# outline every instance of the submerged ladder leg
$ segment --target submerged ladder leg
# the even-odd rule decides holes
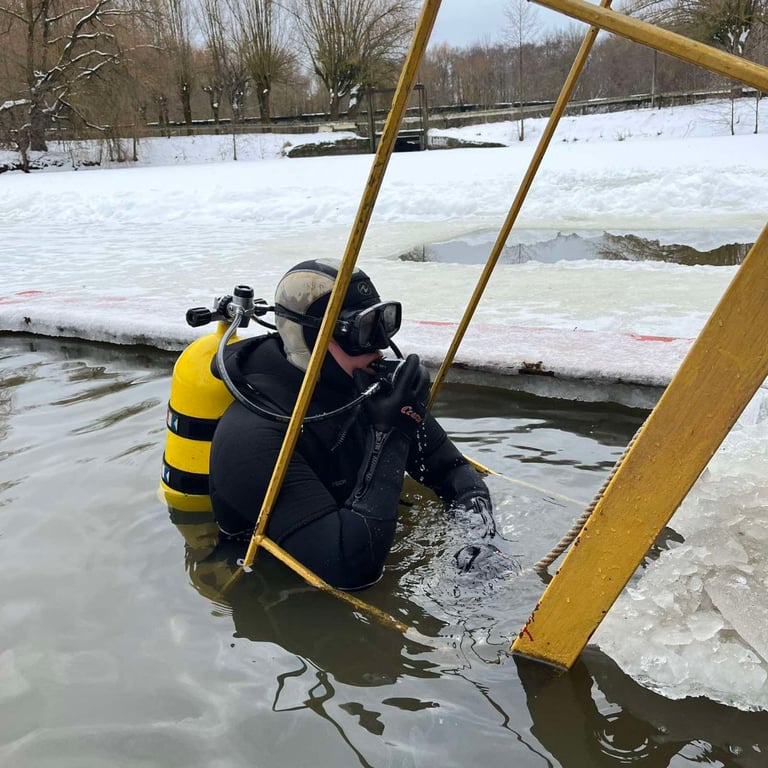
[[[760,235],[636,439],[512,647],[512,651],[569,669],[660,533],[674,513],[768,373],[768,225]]]

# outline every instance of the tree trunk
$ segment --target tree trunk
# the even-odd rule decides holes
[[[185,82],[181,84],[180,90],[180,94],[182,105],[183,117],[184,121],[187,126],[187,135],[193,135],[192,124],[191,94],[189,84]]]
[[[233,160],[236,161],[238,160],[237,153],[237,127],[239,119],[239,109],[237,105],[233,104],[232,127]]]
[[[519,107],[519,117],[518,140],[522,142],[524,139],[525,134],[524,123],[524,90],[523,67],[523,58],[522,41],[518,49],[518,85]]]
[[[19,152],[21,164],[21,170],[25,173],[29,173],[29,159],[28,155],[29,145],[29,126],[25,126],[18,132],[16,144]]]
[[[45,139],[45,129],[46,121],[44,112],[41,104],[35,99],[30,106],[29,115],[28,142],[28,148],[33,151],[47,151],[47,145]]]
[[[330,92],[329,114],[329,118],[331,122],[338,121],[339,117],[340,107],[340,99],[339,95],[335,92]]]
[[[260,120],[262,124],[271,124],[270,89],[263,85],[257,84],[257,91],[256,95],[260,113]]]

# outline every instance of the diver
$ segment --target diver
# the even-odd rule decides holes
[[[266,530],[269,537],[332,586],[347,590],[363,589],[379,580],[395,536],[400,493],[405,473],[432,490],[453,510],[472,513],[484,540],[496,536],[489,489],[427,409],[430,380],[417,355],[408,355],[391,375],[383,377],[378,373],[384,350],[390,347],[401,357],[392,340],[401,324],[401,304],[393,301],[383,302],[367,274],[358,268],[353,273],[305,420]],[[224,362],[227,373],[258,407],[249,409],[237,398],[222,415],[213,435],[210,466],[210,496],[222,539],[249,539],[254,529],[287,427],[338,272],[338,261],[309,260],[292,267],[277,284],[274,307],[276,332],[227,345]]]

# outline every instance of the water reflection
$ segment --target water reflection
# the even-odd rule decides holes
[[[529,262],[554,263],[566,260],[652,261],[686,265],[732,266],[741,264],[753,244],[748,237],[735,242],[726,242],[710,248],[699,248],[683,243],[664,243],[652,233],[614,234],[607,232],[591,234],[572,234],[536,235],[523,233],[515,233],[522,241],[505,244],[499,259],[500,264],[521,264]],[[399,256],[402,261],[470,264],[486,264],[497,233],[479,233],[474,235],[443,242],[420,245]]]
[[[129,419],[142,412],[156,407],[163,402],[158,399],[149,399],[120,408],[74,430],[73,434],[83,434],[105,429],[122,421]],[[118,392],[126,385],[122,383],[108,389],[112,392]],[[105,390],[101,390],[99,396],[103,396]],[[90,392],[89,397],[95,396]],[[60,400],[55,404],[61,405]]]
[[[192,584],[199,593],[232,616],[236,636],[260,643],[273,643],[305,660],[314,668],[330,675],[339,683],[363,687],[392,685],[402,677],[435,678],[435,663],[416,657],[428,649],[375,619],[360,614],[356,609],[339,599],[310,587],[299,577],[262,550],[259,555],[253,572],[228,584],[237,570],[236,561],[243,554],[241,546],[223,542],[212,556],[201,562],[187,561],[187,568]],[[421,631],[436,636],[444,624],[406,599],[381,595],[381,588],[366,589],[363,599],[374,604],[383,597],[388,612],[409,625],[418,625]]]
[[[467,385],[452,385],[435,404],[434,413],[465,453],[490,468],[509,467],[514,469],[507,473],[516,480],[530,482],[541,488],[580,500],[585,507],[599,487],[598,478],[610,470],[646,417],[646,411],[618,405],[571,402],[518,393],[513,396],[488,388],[478,397],[478,388]],[[538,506],[540,499],[523,499],[515,502]],[[537,548],[547,547],[546,542],[539,542]]]
[[[620,765],[666,766],[698,763],[745,768],[764,768],[768,749],[768,712],[747,713],[704,699],[669,700],[638,684],[622,673],[616,664],[597,649],[587,648],[570,671],[563,672],[521,657],[514,659],[532,720],[531,731],[545,748],[564,766],[594,766],[598,768]]]
[[[403,511],[401,527],[383,580],[360,596],[422,633],[418,638],[400,635],[305,584],[262,552],[256,570],[223,596],[220,588],[232,571],[232,554],[222,550],[206,562],[194,562],[155,494],[165,435],[165,405],[172,357],[98,345],[1,337],[0,381],[14,385],[0,388],[0,540],[5,568],[0,590],[0,763],[5,768],[119,766],[261,765],[376,766],[463,768],[468,765],[583,768],[636,764],[652,768],[700,763],[747,768],[766,764],[766,713],[747,713],[705,701],[670,701],[636,684],[603,655],[589,649],[571,673],[555,675],[549,668],[509,656],[509,644],[543,589],[535,574],[474,578],[456,572],[451,555],[473,532],[459,520],[447,519],[440,506],[424,500]],[[589,405],[577,406],[507,393],[447,387],[439,402],[440,419],[467,451],[512,476],[588,499],[643,417],[640,412]],[[580,509],[554,503],[543,493],[499,481],[492,491],[513,550],[530,563],[561,535]],[[525,443],[527,453],[518,456],[513,445]],[[99,397],[81,398],[96,386]]]

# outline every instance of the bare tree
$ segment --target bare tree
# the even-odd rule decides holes
[[[226,62],[228,51],[228,33],[230,21],[227,7],[223,0],[202,0],[197,10],[199,26],[201,30],[205,41],[208,57],[208,67],[202,88],[208,96],[217,134],[219,130],[221,102],[224,92],[224,85]]]
[[[45,130],[55,120],[78,118],[85,124],[96,126],[79,106],[78,99],[91,80],[102,74],[105,69],[117,65],[121,59],[121,51],[114,33],[118,18],[130,12],[116,5],[115,0],[89,0],[82,5],[64,0],[0,0],[0,23],[8,38],[24,40],[23,51],[16,63],[20,71],[18,80],[20,92],[16,94],[17,107],[23,108],[27,117],[16,132],[20,150],[46,150]]]
[[[637,0],[627,8],[632,14],[649,20],[687,35],[695,39],[718,45],[730,53],[740,56],[745,56],[749,38],[755,26],[766,19],[766,0]]]
[[[208,93],[218,133],[221,102],[222,97],[231,109],[232,121],[233,159],[237,159],[237,133],[249,85],[245,33],[235,20],[235,0],[203,0],[199,9],[199,24],[205,40],[209,59],[209,68],[203,90]]]
[[[239,36],[239,46],[245,59],[258,104],[262,123],[271,123],[270,99],[275,82],[285,79],[291,71],[295,58],[294,47],[291,40],[286,11],[276,0],[231,0],[233,15],[241,32]]]
[[[524,48],[527,44],[534,42],[537,32],[537,24],[538,8],[525,0],[510,0],[504,10],[508,26],[508,32],[507,36],[509,43],[516,55],[516,67],[517,99],[519,106],[518,138],[521,142],[525,139],[524,122],[525,107]]]
[[[330,116],[332,120],[338,119],[342,99],[361,89],[382,85],[388,68],[399,63],[405,51],[415,25],[415,10],[413,0],[295,0],[293,6],[295,20],[310,59],[312,68],[328,91]]]
[[[753,30],[766,24],[768,17],[768,0],[638,0],[629,8],[633,14],[659,24],[706,43],[720,47],[731,54],[743,57],[747,55]],[[741,87],[731,83],[731,134],[735,132],[734,128],[735,110],[734,98],[741,95]]]
[[[439,45],[430,47],[423,58],[420,70],[420,81],[427,84],[431,101],[436,104],[444,105],[456,103],[454,91],[454,49],[448,45],[443,43]]]
[[[192,117],[191,101],[194,78],[193,58],[194,54],[193,37],[194,33],[191,7],[187,0],[157,0],[157,19],[163,45],[167,51],[182,111],[183,120],[188,127],[188,133],[191,133]]]
[[[25,172],[29,172],[29,165],[28,142],[19,132],[25,116],[25,109],[29,100],[9,100],[0,104],[0,146],[14,149],[19,152],[20,160],[20,168]]]

